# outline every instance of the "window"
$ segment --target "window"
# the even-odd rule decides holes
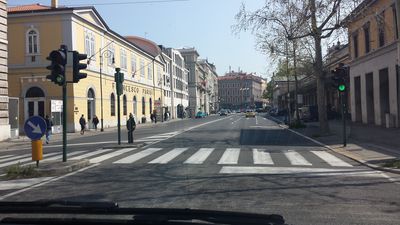
[[[363,28],[364,32],[365,49],[365,53],[369,53],[370,51],[370,26],[368,22]]]
[[[353,46],[354,54],[354,58],[357,58],[358,56],[358,34],[354,34],[353,37]]]
[[[32,28],[31,29],[27,31],[27,35],[26,39],[27,45],[26,44],[27,50],[27,54],[38,54],[39,52],[39,34],[37,30]]]
[[[110,98],[110,102],[111,116],[115,116],[115,97],[114,93],[112,93]]]
[[[113,65],[114,61],[115,52],[115,48],[113,44],[109,44],[108,46],[108,50],[110,54],[108,56],[107,61],[108,59],[108,64],[109,66]]]
[[[378,43],[379,47],[381,47],[385,45],[385,25],[384,10],[383,12],[376,16],[377,23],[378,29]]]
[[[153,110],[152,109],[152,98],[150,98],[149,101],[149,108],[150,114],[151,114]]]
[[[133,54],[131,56],[131,72],[133,78],[136,74],[136,56],[137,55]]]
[[[125,94],[123,97],[123,115],[125,115],[126,117],[127,113],[127,98]]]
[[[148,79],[151,80],[152,80],[153,74],[152,68],[152,64],[148,64]]]
[[[145,111],[146,113],[145,108],[146,108],[145,105],[145,97],[142,97],[142,114],[145,115],[146,114]]]
[[[140,71],[141,77],[145,77],[145,74],[144,61],[142,58],[140,61]]]
[[[127,68],[127,57],[126,50],[121,48],[120,53],[120,64],[121,68],[126,70]]]
[[[399,38],[398,35],[398,30],[397,17],[396,6],[394,5],[392,5],[392,9],[393,17],[394,22],[393,23],[395,28],[393,30],[397,31],[395,33],[395,37],[396,39]]]
[[[90,56],[95,55],[95,39],[94,34],[90,31],[85,31],[85,55],[86,53],[88,57],[92,57]],[[95,60],[95,57],[91,58],[94,60]]]
[[[133,114],[136,115],[137,115],[137,100],[135,95],[133,98]]]

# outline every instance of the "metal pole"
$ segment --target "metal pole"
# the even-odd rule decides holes
[[[63,98],[63,116],[62,120],[63,126],[63,162],[66,162],[67,160],[67,84],[68,83],[64,82],[62,90]]]
[[[342,114],[343,130],[343,145],[345,148],[347,144],[346,141],[346,126],[345,109],[346,105],[344,99],[344,92],[341,92],[340,95],[340,99],[342,107]]]
[[[101,47],[100,50],[100,71],[99,69],[100,75],[100,87],[101,103],[101,127],[100,131],[102,132],[104,131],[103,120],[103,97],[102,80],[102,67],[103,63],[102,61],[103,59],[101,51]]]
[[[118,121],[117,125],[118,127],[118,145],[122,144],[121,143],[121,131],[120,116],[120,95],[117,94],[117,109],[118,117],[117,115]]]

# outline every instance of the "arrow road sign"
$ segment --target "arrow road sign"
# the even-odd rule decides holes
[[[47,125],[45,121],[42,117],[38,116],[33,116],[26,120],[24,127],[25,134],[32,140],[39,140],[44,135],[47,128]]]

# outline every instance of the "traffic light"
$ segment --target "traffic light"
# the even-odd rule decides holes
[[[60,86],[64,85],[65,81],[65,66],[67,62],[66,54],[66,50],[64,49],[59,49],[61,50],[56,50],[52,51],[46,59],[51,61],[51,65],[47,66],[46,68],[51,71],[51,75],[46,76],[46,78],[50,80],[56,84]]]
[[[123,88],[124,74],[120,72],[120,68],[116,68],[115,78],[117,93],[118,97],[119,96],[123,94]]]
[[[81,54],[77,51],[73,51],[73,83],[78,83],[80,79],[83,79],[87,77],[87,73],[81,73],[80,70],[85,69],[87,68],[87,64],[81,63],[79,62],[82,60],[88,59],[87,58],[87,54]]]
[[[338,65],[340,66],[331,71],[332,75],[333,73],[332,79],[334,83],[334,85],[340,93],[341,92],[345,92],[347,87],[346,85],[346,81],[348,77],[348,67],[343,65],[343,64]]]

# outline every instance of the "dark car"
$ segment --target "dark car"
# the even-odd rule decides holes
[[[221,115],[219,116],[227,116],[228,114],[229,113],[225,110],[221,110],[219,114]]]

